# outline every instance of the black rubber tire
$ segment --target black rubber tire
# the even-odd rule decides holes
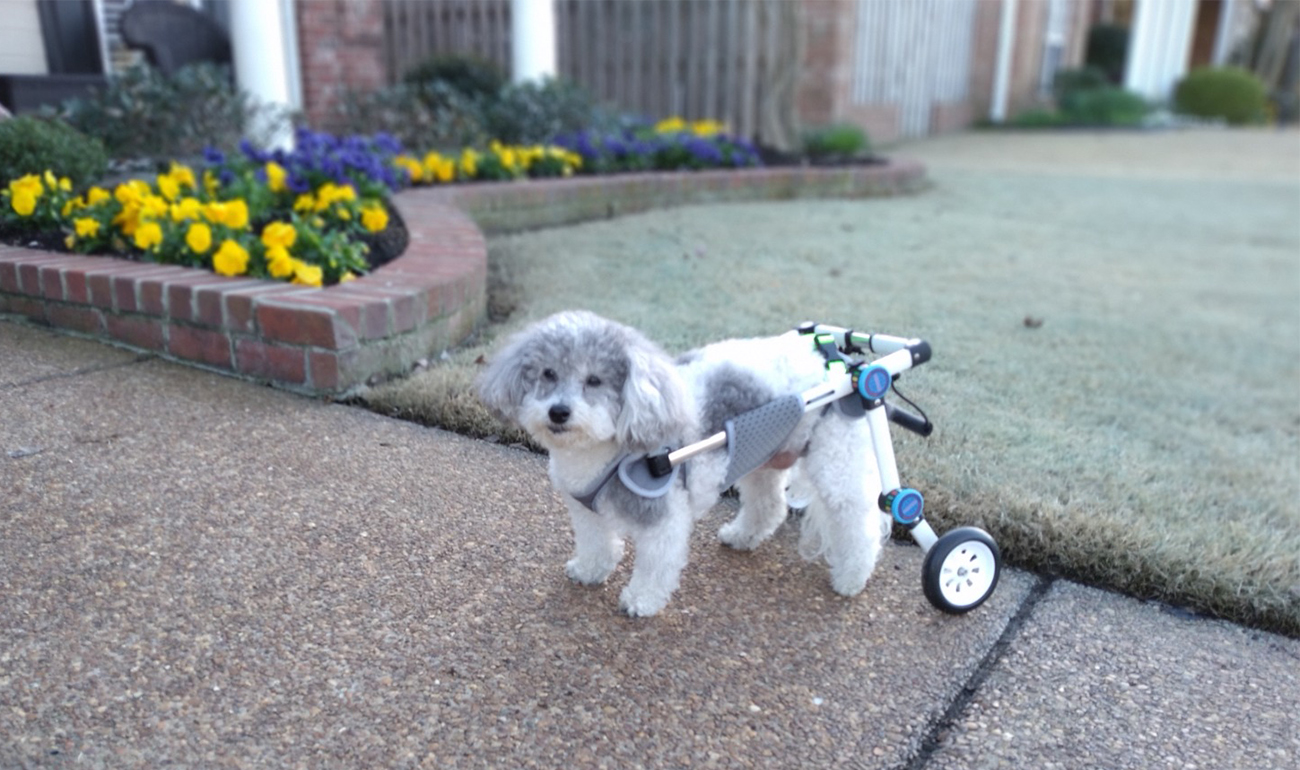
[[[981,529],[974,527],[962,527],[951,531],[939,538],[926,555],[922,570],[923,590],[928,601],[939,610],[952,614],[963,614],[974,609],[984,602],[995,590],[1000,575],[1001,563],[1000,551],[994,539]],[[971,570],[959,575],[956,570]]]

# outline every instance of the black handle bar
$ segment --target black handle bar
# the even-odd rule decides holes
[[[934,426],[928,419],[921,417],[889,403],[884,403],[887,418],[905,429],[913,432],[924,437],[930,436],[933,431]]]

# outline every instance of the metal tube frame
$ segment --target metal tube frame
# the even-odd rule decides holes
[[[882,501],[901,491],[901,486],[888,418],[883,399],[868,400],[858,392],[855,374],[866,362],[850,359],[848,368],[828,369],[826,382],[801,393],[805,413],[819,409],[847,397],[857,396],[864,399],[865,413],[883,492]],[[929,345],[922,340],[885,335],[860,333],[841,327],[816,324],[814,334],[832,334],[839,349],[849,355],[868,351],[879,355],[869,365],[884,367],[894,378],[929,359]],[[666,457],[669,467],[675,467],[698,455],[727,446],[727,432],[721,431],[702,440],[669,452]],[[908,526],[909,531],[925,553],[937,542],[937,536],[923,516]]]

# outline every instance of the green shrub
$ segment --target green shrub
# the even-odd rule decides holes
[[[0,186],[9,181],[28,174],[41,174],[48,170],[58,177],[68,177],[76,187],[84,187],[99,179],[106,171],[108,159],[103,143],[79,132],[61,121],[31,116],[20,116],[0,122]]]
[[[804,151],[812,159],[846,158],[864,154],[869,146],[868,138],[864,130],[859,126],[847,123],[830,125],[812,130],[806,133],[803,138]]]
[[[1010,122],[1012,126],[1020,128],[1053,128],[1062,126],[1066,124],[1065,116],[1057,110],[1043,109],[1033,109],[1021,113],[1015,116]]]
[[[500,69],[492,63],[484,60],[460,56],[433,56],[407,71],[403,77],[405,83],[417,86],[441,82],[471,99],[493,99],[505,85],[505,78]]]
[[[482,106],[441,80],[423,83],[404,83],[376,91],[346,93],[338,109],[335,122],[339,133],[371,135],[383,132],[393,135],[410,151],[421,151],[482,145],[486,143],[489,137],[484,123]]]
[[[1221,118],[1234,125],[1262,122],[1266,117],[1267,98],[1264,84],[1247,70],[1238,67],[1206,68],[1193,69],[1177,86],[1174,99],[1177,112],[1208,118]]]
[[[1118,84],[1122,82],[1126,63],[1129,41],[1129,30],[1125,27],[1112,24],[1097,24],[1089,29],[1086,46],[1085,63],[1090,67],[1094,67],[1103,72],[1111,84]]]
[[[1065,123],[1076,125],[1095,126],[1133,126],[1141,124],[1149,109],[1144,99],[1136,93],[1112,86],[1103,88],[1079,91],[1072,96],[1068,105],[1061,108]]]
[[[530,144],[547,143],[557,135],[590,127],[596,120],[596,110],[590,95],[578,85],[559,79],[549,79],[540,83],[532,82],[507,85],[500,90],[495,98],[487,101],[483,108],[484,124],[489,136],[506,144]]]
[[[270,138],[247,134],[246,127],[254,125],[258,118],[270,114],[271,108],[257,105],[249,95],[233,88],[228,68],[212,64],[198,64],[184,67],[171,78],[148,66],[133,67],[113,79],[104,91],[96,95],[68,101],[59,111],[60,116],[76,128],[101,140],[112,157],[120,159],[146,158],[160,161],[195,156],[209,145],[232,151],[245,136],[255,143],[264,144]]]
[[[1061,109],[1066,110],[1072,99],[1079,93],[1105,88],[1112,85],[1105,71],[1096,66],[1087,66],[1076,69],[1063,69],[1058,71],[1053,78],[1053,95],[1057,104]]]

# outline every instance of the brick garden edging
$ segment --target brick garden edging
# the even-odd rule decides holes
[[[98,256],[82,256],[0,245],[0,313],[15,314],[65,330],[307,394],[337,397],[358,389],[374,377],[406,373],[420,359],[463,342],[486,317],[487,254],[484,231],[496,233],[571,223],[681,204],[815,197],[858,197],[909,193],[926,185],[924,168],[917,163],[896,161],[878,165],[837,168],[772,168],[684,173],[651,173],[422,188],[402,192],[393,199],[411,237],[403,256],[350,283],[318,289],[255,279],[227,278],[206,271]]]

